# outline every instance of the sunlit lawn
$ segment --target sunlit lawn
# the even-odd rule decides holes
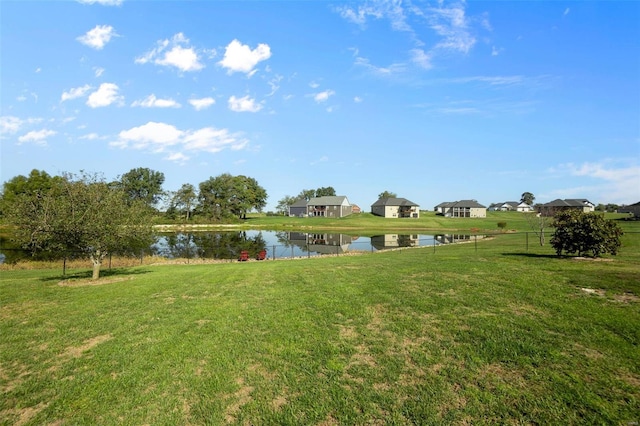
[[[551,257],[549,247],[505,252],[500,238],[481,242],[482,250],[465,245],[324,258],[203,265],[144,266],[108,271],[98,283],[88,282],[89,270],[72,270],[72,276],[63,282],[59,270],[0,271],[0,424],[131,424],[168,425],[193,424],[633,424],[640,420],[640,235],[628,234],[620,255],[604,262]]]

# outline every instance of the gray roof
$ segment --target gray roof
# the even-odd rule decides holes
[[[390,197],[386,198],[379,198],[376,202],[372,204],[372,207],[377,206],[418,206],[418,205],[404,198],[397,198]]]
[[[584,207],[589,201],[585,199],[557,199],[545,204],[542,206],[555,207]]]
[[[435,208],[442,208],[451,207],[457,202],[443,202],[435,206]]]
[[[346,197],[347,196],[324,196],[320,197],[316,197],[311,199],[306,204],[310,206],[319,205],[333,205],[331,206],[339,205],[350,205]],[[345,203],[346,200],[346,204]]]
[[[289,206],[292,207],[306,207],[307,203],[307,201],[305,198],[301,198]]]
[[[456,202],[450,207],[474,208],[486,208],[485,206],[480,204],[475,200],[461,200]]]

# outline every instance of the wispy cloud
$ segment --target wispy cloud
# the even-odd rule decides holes
[[[105,6],[120,6],[123,2],[123,0],[76,0],[80,3],[85,4],[97,4],[95,3]]]
[[[52,130],[46,129],[42,129],[37,131],[31,131],[24,135],[19,137],[18,140],[20,144],[29,142],[34,143],[37,145],[46,146],[47,144],[47,139],[54,135],[58,133]]]
[[[86,45],[94,49],[99,50],[103,49],[106,44],[110,41],[112,37],[117,36],[117,35],[113,27],[108,25],[98,25],[91,30],[90,30],[85,34],[77,38],[77,40]]]
[[[180,108],[181,106],[179,103],[172,99],[158,99],[154,93],[145,98],[141,100],[135,101],[130,105],[133,107],[156,108]]]
[[[318,103],[322,103],[327,101],[331,96],[335,95],[335,91],[330,89],[324,91],[313,94],[313,96],[314,100]]]
[[[18,117],[12,116],[0,116],[0,134],[14,134],[18,132],[23,126],[38,123],[43,120],[39,118],[32,118],[22,119]]]
[[[370,63],[369,59],[361,57],[357,57],[355,60],[355,65],[361,67],[362,67],[372,74],[379,77],[388,77],[404,72],[406,69],[406,64],[400,63],[395,63],[388,66],[387,67],[377,66]]]
[[[597,203],[606,203],[629,204],[634,203],[640,200],[640,165],[626,160],[604,160],[600,162],[585,162],[581,164],[567,163],[548,170],[547,173],[566,178],[577,177],[589,180],[581,185],[556,189],[547,195],[551,198],[559,198],[592,197],[591,201]]]
[[[70,90],[62,93],[61,98],[61,102],[74,99],[85,96],[88,91],[92,89],[91,85],[86,84],[86,85],[79,87],[70,89]]]
[[[270,45],[261,43],[253,51],[248,45],[244,45],[239,41],[235,39],[226,46],[224,57],[219,63],[222,67],[226,68],[229,74],[236,72],[242,72],[248,75],[253,75],[255,72],[255,66],[260,62],[269,59],[271,55]]]
[[[139,64],[153,63],[157,65],[174,67],[183,72],[199,71],[206,66],[201,62],[201,54],[206,53],[210,54],[214,51],[206,51],[200,52],[190,45],[189,39],[185,37],[183,33],[177,33],[172,38],[158,41],[156,47],[143,55],[135,59],[135,62]]]

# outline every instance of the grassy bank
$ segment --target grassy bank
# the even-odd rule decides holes
[[[249,214],[246,220],[237,220],[232,223],[218,224],[194,223],[177,223],[163,226],[171,228],[191,228],[195,229],[218,228],[235,228],[281,230],[295,230],[314,229],[351,231],[358,230],[365,230],[376,233],[392,230],[397,231],[401,230],[451,232],[500,232],[504,229],[498,228],[498,222],[506,222],[504,230],[513,231],[532,231],[532,227],[527,220],[527,215],[519,212],[487,212],[487,218],[449,218],[430,212],[421,212],[421,218],[404,219],[384,218],[367,213],[355,214],[342,218],[310,217],[305,218],[278,216],[268,216],[261,214]],[[629,215],[605,213],[606,218],[619,219],[628,217]],[[630,223],[634,228],[633,221],[629,222],[620,220],[619,222],[623,227]]]
[[[328,258],[205,265],[144,266],[111,271],[97,283],[88,282],[89,270],[76,270],[63,282],[58,270],[3,271],[0,280],[0,351],[0,424],[325,424],[632,424],[640,419],[640,246],[637,234],[626,236],[622,253],[611,260],[599,261],[556,258],[534,248],[528,253],[504,253],[500,240],[483,241],[483,250],[475,253],[463,245],[429,249],[416,249]]]

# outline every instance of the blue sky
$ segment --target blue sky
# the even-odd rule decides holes
[[[109,181],[139,166],[165,173],[164,189],[175,190],[185,183],[197,184],[221,173],[252,176],[267,190],[269,211],[286,195],[297,195],[301,190],[331,186],[367,211],[383,190],[391,191],[430,210],[439,202],[473,198],[484,204],[515,200],[525,191],[533,192],[538,203],[560,198],[586,198],[596,203],[632,204],[640,200],[640,2],[488,1],[190,1],[90,0],[78,1],[0,1],[0,76],[1,182],[36,168],[52,174],[83,171],[100,172]]]

